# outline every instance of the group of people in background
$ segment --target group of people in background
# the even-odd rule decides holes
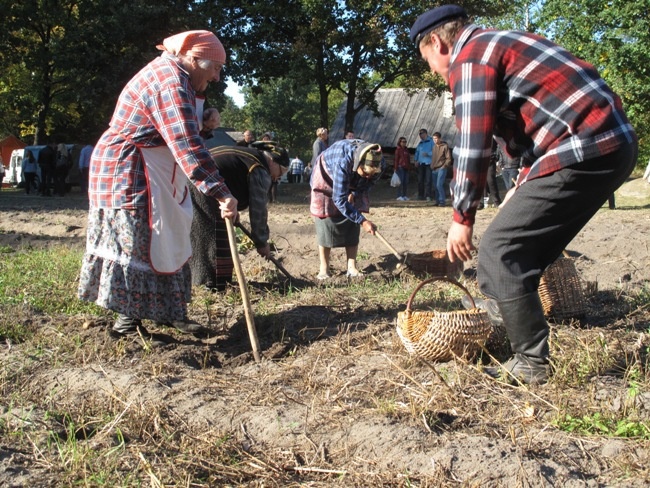
[[[394,158],[394,169],[398,176],[400,181],[396,200],[403,201],[411,200],[408,196],[409,170],[414,166],[417,172],[418,188],[418,200],[434,201],[435,205],[443,207],[446,205],[446,196],[445,183],[448,171],[452,166],[453,160],[451,150],[446,142],[442,140],[442,135],[436,131],[431,138],[426,129],[422,128],[419,132],[420,141],[416,147],[412,164],[409,150],[407,146],[407,140],[404,136],[399,138]]]
[[[45,196],[57,195],[64,196],[66,192],[66,179],[73,164],[72,155],[66,144],[61,143],[57,145],[54,141],[50,141],[47,145],[40,150],[36,159],[30,150],[26,150],[24,154],[21,169],[25,183],[25,190],[28,195],[33,188],[37,177],[37,173],[40,169],[40,181],[38,190],[40,195]]]

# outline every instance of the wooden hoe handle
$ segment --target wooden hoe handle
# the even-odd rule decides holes
[[[253,354],[255,361],[260,362],[259,342],[256,331],[254,320],[253,312],[248,291],[246,280],[241,265],[237,248],[236,238],[233,224],[230,218],[225,219],[227,229],[230,248],[242,298],[247,326]]]

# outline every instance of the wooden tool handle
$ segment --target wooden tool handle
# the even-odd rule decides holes
[[[375,235],[399,260],[402,260],[404,257],[380,234],[379,231],[375,230]]]
[[[259,343],[255,327],[254,318],[246,281],[241,265],[237,248],[236,238],[233,224],[230,218],[225,219],[227,229],[230,248],[242,298],[247,326],[253,354],[256,362],[260,362]]]

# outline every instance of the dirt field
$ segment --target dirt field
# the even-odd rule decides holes
[[[431,366],[409,358],[394,330],[398,307],[384,305],[380,294],[360,300],[355,295],[366,283],[412,290],[419,280],[409,276],[390,277],[396,261],[376,237],[362,235],[359,264],[366,278],[347,281],[343,250],[333,250],[333,266],[341,273],[328,283],[288,291],[274,266],[249,252],[242,260],[250,281],[263,359],[257,364],[251,356],[239,294],[233,291],[221,297],[196,289],[190,316],[215,330],[214,338],[197,339],[172,333],[175,343],[152,351],[135,342],[119,345],[105,333],[110,319],[63,315],[26,317],[28,324],[38,323],[46,337],[69,347],[66,336],[76,336],[78,351],[41,367],[34,366],[33,351],[20,344],[0,344],[5,379],[30,364],[31,372],[20,384],[21,398],[33,399],[31,404],[0,400],[0,423],[24,422],[30,442],[24,444],[0,435],[0,486],[102,485],[51,460],[43,434],[55,428],[45,405],[72,411],[113,412],[115,420],[81,441],[100,451],[119,445],[123,452],[111,468],[133,475],[121,478],[124,485],[179,486],[261,486],[646,486],[650,481],[648,441],[568,432],[557,427],[557,412],[581,411],[650,422],[650,393],[646,371],[650,321],[647,298],[650,285],[650,185],[639,179],[628,182],[617,194],[618,209],[611,211],[604,206],[567,249],[583,281],[589,285],[587,318],[579,323],[552,324],[554,357],[561,358],[562,373],[545,386],[516,389],[488,379],[470,362],[457,361]],[[27,196],[13,190],[0,192],[0,246],[19,250],[27,247],[84,246],[87,205],[78,192],[64,198]],[[387,181],[382,181],[371,197],[371,218],[397,250],[415,253],[444,248],[452,209],[431,207],[424,202],[396,202]],[[280,185],[279,203],[270,206],[271,234],[283,266],[302,283],[315,281],[318,263],[312,220],[308,213],[308,186]],[[577,380],[580,365],[571,361],[577,350],[604,342],[608,364]],[[213,447],[222,442],[231,447],[232,464],[213,459],[214,451],[196,452],[207,441]],[[479,212],[475,233],[477,244],[497,209],[486,209]],[[638,364],[637,389],[630,404],[630,364]],[[463,280],[472,290],[475,263],[466,263]],[[120,429],[128,438],[121,444],[116,433],[121,417],[132,419]],[[645,293],[645,305],[633,300],[640,293]],[[141,432],[155,432],[156,440]],[[140,418],[142,431],[133,427]]]

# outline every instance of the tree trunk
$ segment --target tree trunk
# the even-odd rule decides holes
[[[37,117],[37,121],[34,140],[34,145],[40,145],[48,143],[46,129],[46,123],[51,104],[52,79],[49,67],[46,67],[44,71],[41,95],[40,106]]]
[[[317,60],[315,72],[319,90],[320,106],[320,127],[328,128],[329,130],[328,103],[329,91],[326,83],[325,70],[325,57],[324,46],[321,44],[320,54]]]

